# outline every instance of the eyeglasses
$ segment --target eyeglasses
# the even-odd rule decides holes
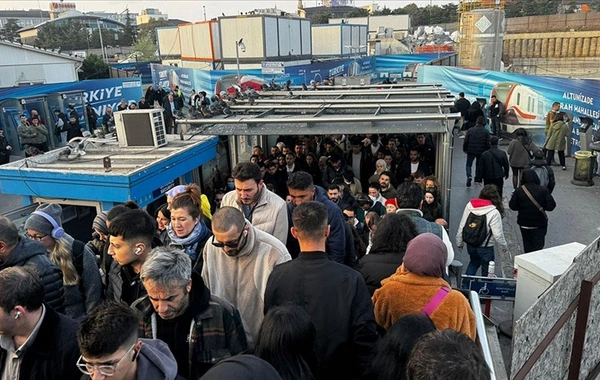
[[[137,343],[137,341],[118,361],[117,363],[110,365],[103,364],[101,365],[93,365],[89,363],[83,362],[83,357],[81,354],[77,362],[78,367],[81,372],[87,375],[92,375],[94,370],[98,370],[102,375],[107,376],[113,376],[116,372],[117,367],[120,365],[129,354]]]
[[[42,240],[49,235],[46,234],[42,235],[34,235],[26,234],[27,237],[33,240],[41,241]]]
[[[222,248],[226,246],[229,248],[237,248],[239,245],[241,241],[242,236],[246,228],[242,228],[241,232],[237,239],[234,241],[223,243],[216,241],[213,234],[212,241],[212,245],[218,248]]]

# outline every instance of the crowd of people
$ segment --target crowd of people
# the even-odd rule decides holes
[[[451,288],[447,270],[455,255],[438,199],[441,190],[435,176],[435,152],[427,136],[333,136],[322,138],[301,137],[272,146],[268,157],[258,145],[250,162],[240,162],[216,188],[211,201],[196,184],[176,186],[168,192],[165,203],[152,215],[128,201],[94,217],[92,239],[84,245],[63,229],[61,206],[44,202],[26,219],[24,236],[10,220],[0,216],[0,372],[2,378],[31,379],[117,378],[196,379],[260,378],[265,379],[425,379],[436,373],[445,378],[486,379],[491,375],[476,342],[475,316],[462,292]],[[435,352],[437,360],[427,359]]]

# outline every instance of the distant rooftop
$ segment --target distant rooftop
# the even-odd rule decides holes
[[[0,18],[24,18],[28,17],[41,18],[45,18],[50,19],[50,12],[38,9],[31,9],[29,10],[0,10]]]

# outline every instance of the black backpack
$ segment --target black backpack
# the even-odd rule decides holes
[[[473,247],[479,247],[484,246],[484,241],[486,247],[492,235],[492,230],[488,231],[487,220],[486,214],[482,215],[476,215],[471,212],[468,216],[462,232],[463,242]]]

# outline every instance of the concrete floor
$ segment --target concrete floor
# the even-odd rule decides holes
[[[556,178],[556,186],[552,194],[557,204],[556,210],[548,213],[549,219],[549,224],[545,247],[547,248],[573,242],[578,242],[587,245],[594,241],[600,234],[600,177],[595,177],[595,185],[588,187],[576,186],[571,184],[575,162],[574,158],[566,158],[567,171],[563,171],[560,166],[553,166]],[[452,183],[451,190],[451,207],[449,227],[450,240],[455,241],[456,232],[465,206],[469,200],[478,196],[481,187],[474,185],[470,188],[466,187],[466,175],[465,171],[466,155],[462,150],[462,144],[464,140],[456,138],[454,142]],[[512,278],[514,257],[522,253],[522,242],[520,232],[516,221],[517,213],[509,209],[508,203],[513,190],[511,178],[505,181],[503,190],[506,213],[503,224],[505,236],[508,243],[508,250],[496,250],[496,276]],[[502,325],[512,325],[512,302],[493,301],[490,318],[497,325],[502,322],[509,321]],[[512,344],[510,339],[503,334],[499,334],[500,343],[507,371],[509,374]],[[466,268],[469,259],[466,249],[460,251],[455,247],[455,259],[460,260]],[[507,143],[499,148],[506,150]]]

